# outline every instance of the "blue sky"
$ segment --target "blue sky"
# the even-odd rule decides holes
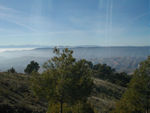
[[[59,45],[67,45],[71,46],[82,45],[88,45],[111,46],[145,46],[150,45],[150,0],[0,0],[0,45],[48,45],[52,46]]]

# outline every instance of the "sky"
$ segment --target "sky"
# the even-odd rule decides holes
[[[56,46],[71,46],[86,45],[109,46],[150,46],[150,0],[0,0],[0,46],[7,45],[33,45]]]

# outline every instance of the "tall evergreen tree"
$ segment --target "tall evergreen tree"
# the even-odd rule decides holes
[[[93,81],[91,78],[91,72],[89,66],[89,64],[84,60],[76,61],[74,57],[73,59],[72,53],[73,55],[73,51],[68,49],[67,48],[62,50],[62,53],[59,49],[55,48],[53,52],[57,55],[56,56],[52,58],[47,62],[45,63],[44,67],[45,71],[42,74],[42,75],[37,76],[37,75],[33,77],[32,88],[35,94],[38,96],[43,98],[44,97],[49,101],[50,105],[56,104],[57,106],[59,103],[60,107],[60,113],[64,112],[63,108],[64,104],[74,105],[75,104],[79,101],[86,101],[88,97],[91,93],[93,85]]]
[[[140,66],[135,72],[127,90],[124,94],[121,100],[117,103],[116,108],[113,112],[114,113],[149,113],[150,103],[150,57],[148,57],[148,59],[140,64]]]

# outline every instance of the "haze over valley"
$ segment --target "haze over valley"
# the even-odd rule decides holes
[[[150,53],[150,47],[134,47],[130,46],[122,47],[109,47],[89,46],[77,46],[75,47],[67,46],[74,51],[74,54],[73,54],[75,58],[80,59],[84,58],[85,59],[91,61],[95,64],[99,63],[106,64],[116,69],[117,71],[122,72],[124,71],[128,73],[132,73],[138,66],[138,65],[141,61],[145,60]],[[43,64],[54,55],[53,52],[53,48],[55,47],[49,47],[26,48],[28,47],[24,48],[19,47],[17,48],[1,48],[0,51],[0,71],[8,71],[6,70],[12,67],[14,67],[17,71],[18,72],[24,72],[24,70],[27,64],[29,64],[29,62],[33,60],[39,63],[41,67],[42,67]],[[60,48],[64,48],[65,46],[64,47],[60,47]],[[42,68],[41,69],[42,72]]]

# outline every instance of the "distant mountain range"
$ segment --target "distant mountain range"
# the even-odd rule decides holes
[[[0,45],[0,48],[45,48],[50,46],[37,45]]]
[[[68,47],[74,51],[74,57],[78,58],[76,59],[81,59],[83,58],[92,61],[94,64],[99,63],[105,63],[111,66],[116,69],[116,70],[121,72],[124,71],[130,73],[131,73],[137,68],[139,63],[147,58],[150,54],[150,46],[140,47],[131,47],[133,46],[127,47],[109,47],[89,46],[73,46],[75,47],[67,46],[59,46],[60,49]],[[28,63],[32,60],[38,61],[41,66],[42,66],[45,61],[46,61],[53,56],[54,56],[53,51],[54,46],[48,47],[41,46],[37,47],[31,46],[25,45],[27,46],[11,46],[3,47],[5,46],[0,46],[0,48],[28,48],[34,48],[36,49],[26,50],[20,50],[18,51],[17,49],[12,51],[7,51],[0,53],[0,71],[4,71],[12,67],[13,67],[19,72],[23,72],[24,69]]]

